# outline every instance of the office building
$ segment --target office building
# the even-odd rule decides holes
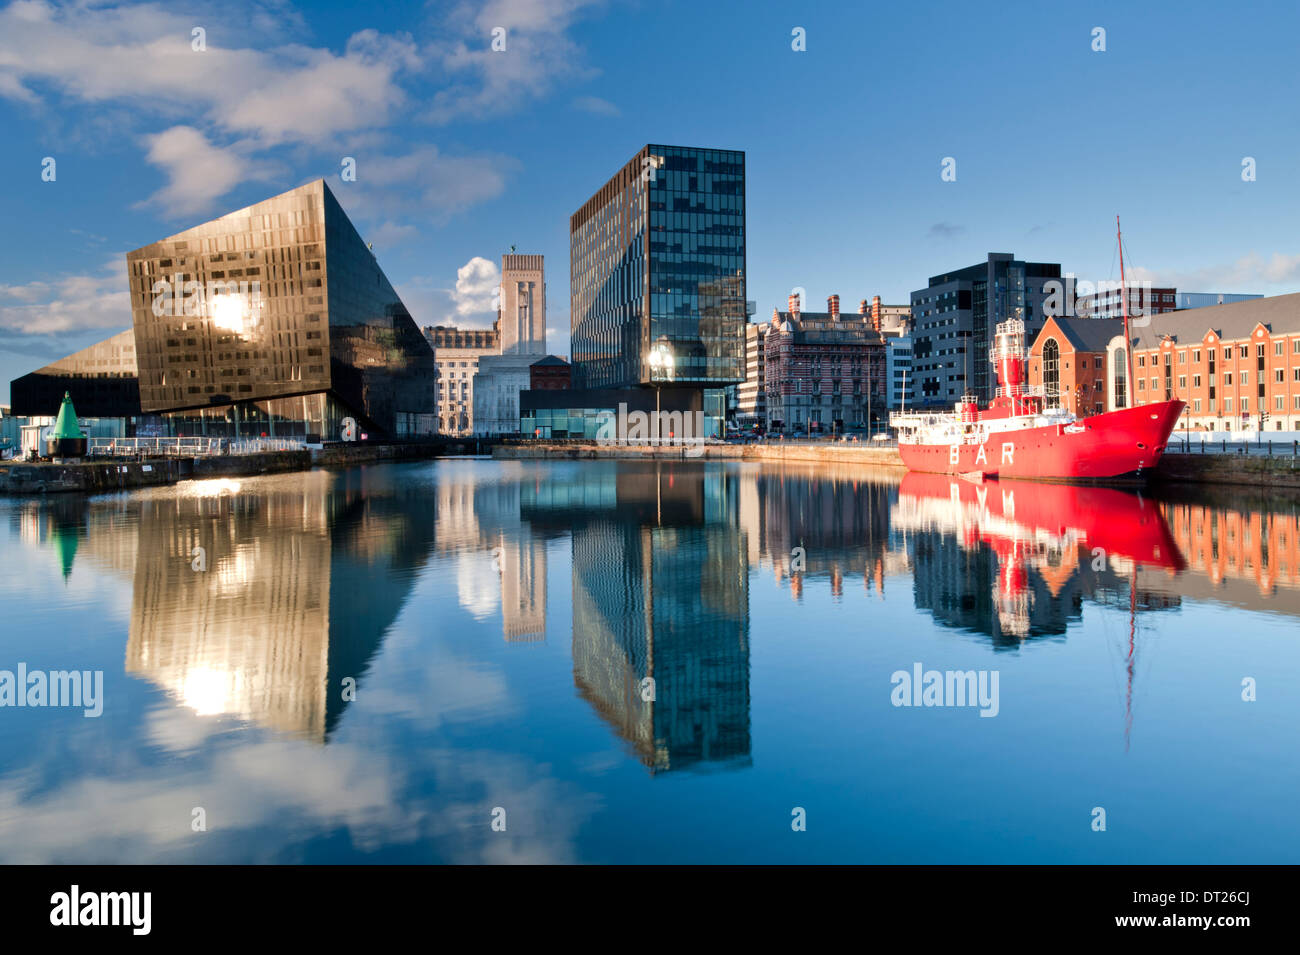
[[[914,391],[915,377],[912,369],[913,341],[909,334],[886,336],[887,358],[887,402],[890,410],[903,410],[916,404]]]
[[[707,392],[701,401],[720,430],[725,411],[724,388],[743,381],[746,311],[745,155],[739,151],[648,144],[571,216],[571,354],[575,389],[630,389],[654,386]]]
[[[927,287],[911,293],[913,352],[913,368],[917,406],[950,407],[964,394],[971,393],[983,402],[993,398],[997,381],[988,360],[989,348],[997,323],[1016,317],[1024,321],[1029,341],[1041,330],[1045,317],[1044,302],[1052,290],[1045,283],[1061,279],[1060,264],[1024,262],[1007,253],[990,253],[985,262],[930,277]]]
[[[1161,314],[1177,310],[1212,306],[1262,298],[1260,294],[1246,294],[1179,292],[1175,287],[1150,288],[1141,283],[1126,287],[1129,318]],[[1123,317],[1120,289],[1117,286],[1078,296],[1075,303],[1076,317],[1110,319]]]
[[[497,327],[499,334],[499,354],[482,357],[478,363],[478,374],[473,390],[473,414],[471,430],[478,434],[513,434],[519,429],[519,393],[529,389],[531,382],[530,366],[546,355],[546,288],[543,256],[532,254],[507,254],[502,257]]]
[[[128,253],[127,263],[142,411],[161,416],[170,434],[239,437],[268,436],[336,440],[346,435],[393,439],[434,433],[436,405],[433,352],[366,245],[323,180],[317,180]]]
[[[769,430],[815,433],[841,434],[848,430],[862,430],[887,418],[886,355],[885,339],[876,326],[879,318],[869,313],[864,302],[858,314],[840,315],[838,294],[828,297],[827,312],[803,312],[798,294],[790,295],[787,312],[774,311],[764,340],[766,405]]]
[[[745,430],[765,430],[767,421],[765,363],[764,349],[766,336],[771,327],[770,323],[751,323],[746,324],[745,379],[737,388],[737,405],[735,419],[739,427]]]
[[[472,435],[474,428],[474,395],[480,361],[485,357],[499,354],[499,329],[464,329],[453,326],[433,326],[424,328],[425,336],[433,350],[437,377],[437,419],[439,433],[451,435]]]

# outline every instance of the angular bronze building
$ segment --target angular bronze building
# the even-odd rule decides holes
[[[127,260],[139,379],[140,404],[144,413],[161,415],[170,434],[243,438],[264,436],[338,440],[350,434],[394,438],[434,433],[436,409],[433,350],[324,181],[318,180],[128,253]]]

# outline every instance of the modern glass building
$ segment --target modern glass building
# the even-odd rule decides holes
[[[12,414],[22,417],[52,416],[58,413],[64,394],[68,393],[82,416],[128,419],[134,426],[141,412],[136,365],[134,333],[127,330],[63,358],[11,382]]]
[[[698,389],[720,389],[743,381],[746,310],[745,154],[739,151],[656,145],[645,146],[571,217],[571,345],[575,389],[627,388],[666,383]],[[652,350],[670,355],[669,364],[651,364]]]
[[[575,689],[653,774],[741,769],[752,765],[747,540],[739,525],[740,479],[734,472],[653,462],[589,462],[590,467],[521,487],[520,516],[533,527],[562,524],[572,537],[572,649]]]
[[[433,350],[324,181],[317,180],[127,254],[141,409],[162,416],[171,434],[240,437],[268,436],[339,440],[350,417],[361,435],[390,438],[434,433],[436,406]]]
[[[949,406],[967,392],[986,402],[995,396],[996,376],[987,358],[997,323],[1016,317],[1024,321],[1028,341],[1040,331],[1046,318],[1046,302],[1051,293],[1047,283],[1061,280],[1061,266],[1056,263],[1038,263],[1019,260],[1009,253],[990,253],[984,262],[929,278],[928,287],[911,292],[913,355],[912,388],[917,406]]]

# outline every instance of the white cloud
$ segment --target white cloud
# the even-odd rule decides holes
[[[211,209],[216,199],[225,194],[242,181],[267,178],[271,170],[267,164],[255,162],[246,156],[247,148],[240,144],[224,149],[213,146],[200,131],[188,126],[175,126],[163,132],[145,137],[148,148],[146,157],[149,162],[164,169],[168,176],[168,185],[153,194],[145,203],[161,206],[171,216],[199,215]]]
[[[612,103],[599,97],[591,96],[577,97],[573,102],[573,106],[580,110],[598,115],[617,117],[621,115],[621,111]]]
[[[1159,269],[1133,268],[1130,273],[1135,281],[1149,281],[1155,286],[1177,287],[1180,291],[1197,292],[1258,293],[1275,293],[1300,290],[1300,254],[1290,255],[1275,253],[1268,257],[1252,252],[1231,263],[1210,265],[1184,271]]]
[[[457,315],[463,316],[495,312],[501,276],[498,266],[494,262],[476,255],[457,271],[457,280],[452,295]]]
[[[441,57],[442,70],[457,84],[436,94],[428,118],[440,123],[463,117],[477,118],[519,107],[525,101],[542,97],[563,81],[592,78],[597,73],[583,64],[583,50],[564,34],[575,19],[586,10],[599,5],[599,0],[490,0],[484,5],[461,4],[448,19],[460,37]],[[498,27],[506,29],[506,50],[492,50],[492,31]]]
[[[486,154],[469,157],[444,156],[436,146],[420,146],[402,155],[375,155],[358,157],[356,188],[336,189],[341,201],[350,193],[355,193],[357,211],[395,215],[410,212],[413,197],[437,216],[445,217],[481,202],[498,197],[504,192],[507,175],[516,168],[517,162],[509,157]]]
[[[406,98],[395,77],[421,65],[412,39],[405,35],[384,36],[371,29],[351,37],[343,54],[291,44],[266,49],[236,48],[222,43],[247,36],[246,29],[223,30],[219,20],[206,18],[207,50],[194,51],[190,36],[198,18],[193,13],[180,15],[154,4],[115,7],[82,5],[57,6],[38,0],[23,0],[0,11],[0,94],[31,102],[40,97],[38,87],[48,87],[71,99],[94,103],[123,99],[163,115],[199,115],[227,133],[254,135],[267,144],[289,140],[324,141],[342,131],[382,126]],[[223,12],[221,18],[239,23],[239,11]]]
[[[34,335],[89,329],[123,330],[131,326],[132,321],[124,254],[110,259],[98,273],[69,275],[49,281],[36,280],[22,285],[0,285],[0,329]]]

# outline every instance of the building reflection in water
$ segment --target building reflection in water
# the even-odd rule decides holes
[[[461,604],[485,620],[500,610],[502,638],[528,645],[546,637],[548,547],[568,539],[572,557],[572,668],[577,691],[653,773],[745,766],[750,762],[749,569],[767,563],[776,580],[802,601],[805,580],[824,579],[836,597],[850,580],[881,594],[891,576],[911,575],[914,605],[943,625],[989,636],[995,649],[1018,647],[1025,639],[1062,634],[1081,616],[1083,600],[1113,605],[1131,615],[1126,658],[1131,676],[1139,613],[1179,607],[1188,598],[1300,615],[1300,508],[1274,499],[1255,507],[1205,491],[1162,491],[1163,501],[1121,490],[908,474],[897,487],[852,475],[695,462],[439,462],[435,480],[411,481],[412,470],[373,468],[231,482],[211,481],[88,499],[74,495],[21,503],[9,510],[19,540],[52,556],[65,582],[82,561],[133,581],[125,667],[200,714],[228,716],[320,742],[327,741],[346,707],[342,679],[362,679],[428,561],[437,555],[457,567]]]
[[[792,599],[801,599],[805,580],[828,578],[832,595],[841,597],[846,578],[861,578],[864,587],[884,595],[885,578],[908,570],[907,551],[890,548],[890,505],[897,483],[881,479],[881,472],[864,475],[861,470],[796,468],[750,471],[741,482],[741,524],[749,530],[751,562],[768,565],[778,582],[788,581]]]
[[[750,764],[748,569],[745,537],[738,524],[738,475],[733,471],[691,464],[644,462],[599,462],[522,488],[521,516],[534,527],[562,521],[572,533],[573,676],[579,693],[628,743],[651,773],[739,767]]]
[[[996,481],[977,483],[950,476],[909,473],[902,481],[890,522],[895,535],[902,535],[913,558],[915,603],[946,625],[991,636],[996,648],[1012,648],[1028,637],[1065,634],[1068,622],[1079,618],[1084,597],[1111,604],[1122,598],[1136,609],[1158,610],[1179,605],[1179,597],[1168,581],[1186,566],[1156,503],[1138,494],[1109,488]],[[1161,588],[1139,587],[1138,570],[1159,571],[1165,582]]]
[[[32,525],[69,562],[70,547],[56,543],[62,538],[83,539],[75,555],[132,579],[132,603],[125,657],[126,673],[152,681],[199,715],[224,715],[323,743],[345,709],[344,677],[362,682],[384,634],[402,609],[414,579],[432,551],[434,512],[426,501],[376,469],[342,474],[320,471],[259,484],[255,493],[243,494],[234,482],[201,481],[109,499],[62,498],[51,507],[34,505],[19,512],[20,525]]]
[[[1248,496],[1227,488],[1195,494],[1173,492],[1159,505],[1190,568],[1187,596],[1208,597],[1254,609],[1268,608],[1291,613],[1300,613],[1300,502],[1276,499],[1251,503]]]

